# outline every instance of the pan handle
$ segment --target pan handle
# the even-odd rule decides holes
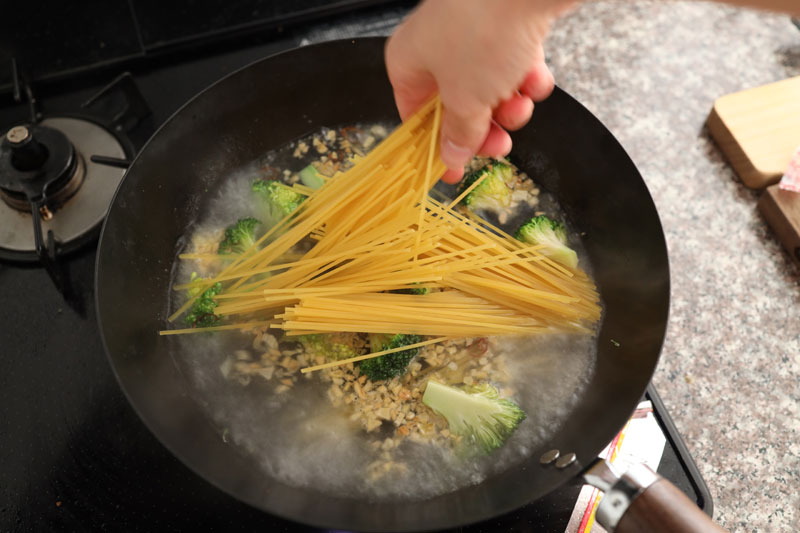
[[[600,460],[587,470],[584,476],[587,482],[603,490],[605,494],[596,511],[597,520],[608,532],[625,533],[723,533],[727,531],[717,525],[682,492],[671,483],[643,464],[633,466],[626,474],[619,477],[608,462]]]

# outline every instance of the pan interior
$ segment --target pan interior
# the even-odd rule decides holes
[[[172,359],[176,340],[156,336],[165,323],[172,265],[187,227],[200,216],[200,192],[218,187],[220,178],[251,163],[263,154],[322,126],[396,120],[390,88],[384,73],[380,38],[316,45],[263,60],[225,78],[192,100],[161,128],[136,159],[118,191],[104,227],[98,258],[97,295],[101,329],[111,364],[129,400],[150,429],[177,457],[207,480],[236,497],[266,511],[311,524],[350,530],[429,530],[482,520],[512,509],[538,497],[573,475],[606,445],[633,410],[655,368],[666,325],[669,287],[666,247],[657,214],[640,174],[611,134],[582,106],[560,90],[539,106],[531,124],[514,135],[513,161],[556,196],[578,232],[585,233],[584,243],[605,308],[605,318],[596,340],[597,362],[585,390],[564,423],[546,441],[531,449],[530,458],[489,477],[481,484],[408,505],[402,501],[370,502],[288,485],[254,467],[252,459],[224,441],[188,388],[186,379]],[[539,466],[538,455],[552,447],[578,454],[576,465],[563,471]]]
[[[179,336],[172,357],[188,381],[191,392],[225,441],[253,459],[266,474],[293,486],[373,501],[425,499],[478,483],[526,459],[531,451],[547,444],[584,393],[594,366],[597,345],[592,335],[572,334],[530,336],[522,338],[492,337],[482,358],[471,357],[465,348],[472,340],[442,344],[437,366],[427,366],[426,351],[416,359],[427,367],[414,367],[400,380],[404,391],[422,394],[427,379],[463,384],[465,368],[475,369],[475,383],[491,381],[524,410],[526,418],[505,445],[488,456],[464,457],[452,452],[439,431],[417,430],[430,424],[430,414],[419,408],[419,399],[400,400],[388,390],[397,390],[396,381],[363,385],[363,399],[356,394],[355,387],[341,389],[330,381],[335,374],[320,371],[301,379],[296,368],[308,364],[302,344],[274,329],[267,332],[230,332]],[[326,129],[270,152],[251,164],[221,177],[216,190],[204,192],[198,200],[201,219],[186,229],[187,253],[213,249],[222,237],[222,228],[244,217],[275,220],[251,185],[256,178],[272,178],[289,185],[299,177],[295,172],[312,162],[330,161],[312,146],[333,154],[346,134],[348,148],[364,138],[370,147],[398,124],[350,125]],[[565,220],[553,195],[534,188],[527,201],[516,202],[504,212],[502,228],[509,233],[540,211],[559,221]],[[224,264],[218,254],[178,261],[174,284],[186,283],[194,277],[217,274]],[[395,415],[367,433],[363,426],[371,419],[353,406],[361,402],[374,403],[382,385],[392,402],[382,413],[413,406],[401,419]],[[573,248],[577,249],[585,270],[589,261],[571,224],[566,221]],[[172,290],[173,312],[186,301],[185,292]],[[439,184],[436,192],[451,198],[457,195],[456,187]],[[438,375],[415,379],[415,372],[438,370]],[[445,367],[452,358],[460,361],[455,371]],[[270,229],[271,223],[259,225],[261,233]],[[411,434],[407,439],[400,436],[399,429]],[[342,389],[349,402],[336,395]],[[339,371],[339,381],[348,375]]]

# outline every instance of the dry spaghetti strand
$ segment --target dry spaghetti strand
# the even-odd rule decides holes
[[[406,333],[436,337],[410,346],[309,367],[304,372],[345,364],[459,337],[509,334],[518,335],[552,331],[587,332],[600,315],[596,287],[582,270],[566,268],[543,255],[539,246],[528,246],[473,214],[456,210],[459,200],[480,184],[479,180],[453,201],[440,202],[427,194],[446,169],[439,156],[439,130],[442,108],[438,96],[433,98],[366,156],[357,158],[350,169],[326,179],[319,190],[293,186],[308,198],[212,279],[180,285],[175,289],[204,289],[218,282],[223,285],[214,313],[224,318],[224,325],[198,329],[175,329],[162,332],[167,335],[266,326],[283,330],[286,335],[334,332],[379,333]],[[427,289],[429,294],[398,294],[412,289]],[[189,308],[195,299],[189,299],[171,319]]]

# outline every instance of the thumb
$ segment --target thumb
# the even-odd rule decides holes
[[[479,106],[465,107],[449,107],[445,101],[442,122],[441,159],[448,168],[454,170],[461,170],[480,149],[489,132],[491,121],[491,108]]]

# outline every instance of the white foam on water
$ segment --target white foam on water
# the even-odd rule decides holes
[[[475,484],[518,463],[547,442],[565,421],[583,393],[592,375],[596,353],[595,337],[583,335],[557,335],[492,339],[492,351],[504,354],[516,402],[528,415],[504,447],[487,457],[464,458],[441,446],[406,441],[395,450],[395,459],[407,466],[405,473],[395,472],[371,482],[366,481],[365,467],[380,457],[359,425],[348,420],[346,412],[331,406],[326,394],[328,385],[320,383],[315,374],[310,374],[287,391],[279,394],[275,390],[277,384],[254,375],[246,385],[223,377],[219,365],[238,350],[247,350],[256,361],[261,354],[252,349],[252,337],[236,332],[183,335],[178,339],[174,359],[186,377],[193,395],[204,408],[226,442],[251,457],[264,473],[287,484],[339,495],[375,499],[414,499],[427,498]],[[215,194],[202,219],[188,231],[193,234],[215,232],[245,216],[262,217],[259,206],[250,191],[250,184],[257,175],[258,164],[231,175]],[[290,158],[292,146],[279,150],[269,161],[291,163],[291,170],[299,170],[304,164]],[[176,270],[176,283],[185,282],[194,268],[190,261]],[[589,264],[583,255],[581,265],[585,267]],[[171,308],[181,303],[177,296]]]

